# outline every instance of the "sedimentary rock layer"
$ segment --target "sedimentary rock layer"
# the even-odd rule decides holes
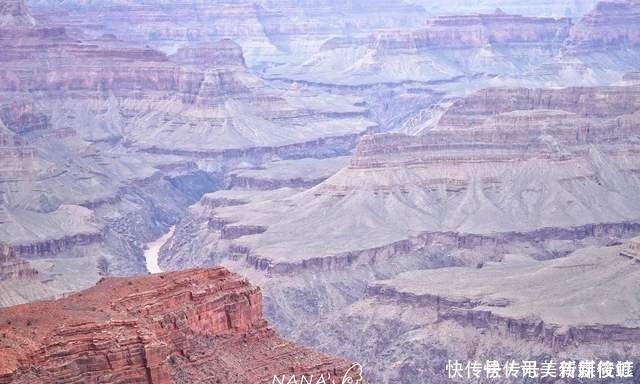
[[[14,248],[4,243],[0,242],[0,281],[4,280],[20,278],[27,278],[34,277],[39,272],[29,266],[28,262],[25,261],[16,256]]]
[[[325,159],[313,159],[283,160],[266,163],[259,167],[240,167],[228,173],[225,177],[225,187],[229,189],[244,190],[270,190],[282,188],[308,188],[318,184],[328,178],[340,169],[349,164],[349,156],[343,156]]]
[[[519,339],[533,339],[557,348],[565,348],[571,344],[611,341],[622,342],[640,342],[640,329],[632,314],[640,305],[634,292],[634,284],[640,272],[640,265],[620,255],[620,246],[605,248],[586,248],[560,259],[549,261],[536,261],[526,256],[509,255],[499,262],[491,262],[475,268],[450,268],[439,270],[412,271],[401,274],[388,281],[377,282],[368,288],[369,295],[434,307],[441,319],[453,319],[475,327],[497,328],[502,327]],[[581,303],[577,307],[571,303]]]
[[[441,16],[427,21],[427,27],[410,31],[384,32],[357,41],[343,40],[339,38],[333,39],[324,44],[322,48],[326,50],[355,45],[365,45],[372,49],[378,50],[378,54],[389,54],[393,52],[397,53],[403,50],[407,52],[424,50],[432,48],[479,48],[488,45],[528,44],[532,45],[539,44],[553,45],[562,43],[568,36],[571,25],[570,19],[538,18],[507,14],[499,10],[492,14],[448,16]]]
[[[60,300],[40,302],[0,309],[0,349],[2,356],[0,363],[0,383],[94,382],[115,383],[133,382],[158,384],[167,383],[271,383],[273,376],[308,375],[342,377],[350,366],[349,362],[323,355],[280,339],[262,317],[262,301],[260,289],[222,268],[211,268],[133,278],[109,278],[101,280],[95,287]]]
[[[453,267],[426,269],[412,267],[405,273],[389,272],[394,276],[378,281],[369,281],[364,288],[353,281],[367,276],[366,269],[359,268],[340,275],[324,274],[326,290],[320,293],[304,285],[303,279],[293,282],[300,274],[278,283],[262,283],[278,293],[272,299],[285,314],[286,306],[279,298],[289,290],[299,290],[296,295],[312,295],[309,305],[320,297],[324,299],[322,306],[330,306],[340,300],[333,290],[341,291],[350,286],[352,294],[362,289],[366,292],[361,298],[330,311],[311,327],[298,323],[291,332],[294,338],[322,349],[335,351],[360,360],[375,379],[384,382],[407,380],[422,383],[449,383],[446,366],[448,360],[467,361],[493,359],[538,360],[579,360],[583,359],[637,361],[640,356],[638,340],[640,333],[636,314],[640,304],[637,287],[640,264],[618,254],[627,244],[605,247],[586,247],[561,258],[543,261],[535,260],[524,254],[529,247],[515,246],[514,253],[507,254],[498,261],[478,264],[474,267]],[[377,270],[378,275],[400,268],[410,256],[406,256],[402,261],[383,263]],[[354,330],[344,331],[336,324],[349,324]],[[426,249],[418,258],[425,259],[431,257]],[[397,361],[393,368],[388,368],[388,361]],[[519,384],[526,381],[514,378]],[[483,382],[472,378],[469,382]],[[619,381],[633,383],[633,379]],[[311,277],[305,282],[311,286]]]
[[[637,237],[629,241],[625,248],[620,252],[621,255],[632,259],[638,261],[640,261],[640,238]]]
[[[498,88],[481,91],[454,103],[444,114],[437,125],[421,136],[390,134],[365,136],[360,143],[349,165],[313,188],[276,199],[250,202],[241,208],[220,206],[200,213],[216,224],[201,230],[210,233],[207,244],[208,251],[222,256],[231,244],[250,251],[245,255],[247,262],[274,270],[293,271],[295,265],[317,266],[322,269],[355,262],[363,255],[378,255],[383,250],[392,254],[406,253],[433,242],[430,235],[475,241],[473,237],[492,239],[501,244],[533,238],[542,239],[566,238],[566,230],[577,239],[586,228],[613,228],[625,237],[640,220],[640,208],[636,197],[640,190],[640,155],[637,151],[640,93],[638,87],[596,87],[547,90]],[[607,230],[593,230],[594,237],[607,237]],[[234,234],[233,239],[223,234],[227,226]]]
[[[632,47],[640,44],[640,32],[637,27],[640,20],[640,3],[633,0],[625,0],[621,1],[602,1],[597,4],[593,10],[582,17],[575,27],[571,29],[571,35],[569,41],[570,46],[587,50],[592,49],[600,50],[605,49],[610,49],[615,46],[621,46]]]
[[[323,157],[349,153],[361,135],[375,127],[361,98],[305,89],[290,84],[276,89],[248,70],[241,46],[232,41],[207,38],[199,44],[181,46],[167,54],[151,47],[147,41],[128,41],[118,34],[80,31],[73,26],[77,14],[57,23],[53,14],[68,12],[65,3],[50,13],[37,18],[38,23],[4,23],[0,25],[0,213],[0,241],[11,247],[17,258],[23,258],[40,272],[37,279],[18,285],[3,284],[3,305],[57,295],[74,288],[85,288],[98,273],[127,275],[146,271],[142,262],[142,247],[176,221],[186,207],[217,187],[223,172],[244,161],[258,165],[281,157]],[[223,9],[208,9],[222,19],[237,11],[238,20],[255,11],[253,7],[229,5]],[[22,1],[10,1],[0,8],[1,16],[28,15]],[[112,7],[98,11],[106,19],[117,17],[124,8]],[[127,11],[145,18],[154,7],[135,6]],[[16,268],[25,266],[11,261],[4,276],[20,276]],[[176,18],[195,16],[189,10],[186,15],[176,12]],[[320,177],[299,182],[320,182]],[[86,273],[72,273],[78,267]]]

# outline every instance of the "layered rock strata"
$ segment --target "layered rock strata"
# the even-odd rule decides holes
[[[71,1],[61,6],[55,2],[43,1],[36,3],[36,15],[48,18],[52,22],[69,24],[89,35],[115,34],[137,43],[149,43],[158,48],[168,50],[181,45],[200,45],[224,38],[230,38],[240,43],[248,55],[249,61],[258,64],[265,61],[281,61],[289,55],[305,54],[332,36],[360,30],[369,31],[406,25],[418,25],[423,21],[425,10],[421,7],[402,2],[370,1],[357,0],[314,3],[295,1],[280,1],[276,3],[248,0],[234,2],[216,0],[208,2],[200,2],[196,5],[185,1],[171,3],[135,1],[113,7],[107,13],[99,4]]]
[[[553,90],[503,89],[484,90],[455,103],[446,111],[435,128],[418,137],[396,134],[368,136],[362,139],[349,166],[313,188],[268,201],[257,200],[238,208],[219,206],[199,213],[216,224],[200,229],[208,234],[207,250],[190,256],[207,258],[206,252],[223,255],[230,246],[250,251],[244,255],[248,264],[281,272],[296,270],[295,265],[331,269],[330,265],[367,263],[382,252],[396,255],[411,252],[436,242],[443,244],[505,244],[522,241],[535,243],[541,239],[576,240],[595,236],[605,242],[632,234],[640,216],[640,208],[635,197],[640,190],[640,182],[637,177],[640,166],[636,145],[640,94],[637,87],[607,87]],[[223,233],[227,227],[234,229],[233,241]],[[536,257],[553,257],[553,253]],[[325,228],[320,232],[307,229]]]
[[[0,25],[0,164],[0,241],[11,246],[16,257],[25,259],[39,272],[37,278],[25,284],[2,284],[3,305],[59,295],[70,289],[84,288],[100,274],[126,275],[145,272],[142,249],[145,243],[159,236],[183,214],[186,207],[223,184],[222,173],[245,161],[256,165],[279,158],[322,157],[350,153],[361,134],[375,128],[360,97],[333,95],[323,91],[307,90],[291,84],[275,89],[248,70],[241,46],[227,39],[180,47],[169,55],[143,44],[122,41],[117,35],[82,33],[68,23],[56,23],[46,16],[38,18],[39,23],[9,23]],[[23,2],[9,2],[20,6],[0,8],[1,15],[11,15],[24,8]],[[104,16],[109,18],[120,11],[112,8]],[[18,265],[13,263],[5,267],[15,271]],[[87,273],[75,274],[75,268],[81,268]],[[20,274],[7,272],[6,277]]]
[[[323,159],[310,159],[288,160],[275,161],[264,164],[258,167],[239,167],[229,172],[225,176],[225,188],[239,190],[273,190],[281,188],[309,188],[320,183],[328,178],[340,169],[348,165],[350,157],[346,156]]]
[[[5,30],[0,39],[4,64],[0,72],[1,88],[12,103],[0,110],[5,125],[14,132],[26,132],[43,128],[55,121],[51,129],[77,133],[83,139],[112,142],[122,140],[133,146],[154,151],[182,154],[211,152],[214,157],[224,150],[265,148],[264,152],[273,152],[290,144],[294,153],[297,144],[329,147],[334,141],[320,141],[329,137],[352,143],[353,137],[376,125],[367,119],[366,108],[356,106],[358,98],[339,98],[318,92],[290,89],[284,92],[271,88],[246,68],[241,47],[228,40],[205,46],[183,48],[170,57],[156,50],[129,45],[119,40],[100,40],[78,41],[63,28],[42,27]],[[39,105],[37,112],[13,103],[24,98],[30,99],[27,105]],[[88,106],[95,114],[89,115],[77,107],[79,99]],[[48,62],[46,67],[35,70],[33,62]],[[45,93],[47,98],[37,97],[38,93]]]
[[[632,239],[627,245],[620,253],[621,255],[632,259],[638,261],[640,261],[640,238],[635,237],[637,238]]]
[[[349,46],[355,42],[357,46],[363,44],[372,49],[380,49],[380,53],[405,50],[414,52],[431,48],[480,48],[488,45],[517,44],[560,44],[568,37],[571,26],[571,20],[566,18],[562,19],[527,17],[507,14],[498,9],[494,14],[442,16],[429,20],[426,28],[407,32],[383,33],[369,37],[360,41],[346,41],[339,38],[328,41],[322,48],[326,50]]]
[[[35,269],[31,268],[29,264],[25,260],[21,259],[15,255],[15,250],[10,246],[0,242],[0,281],[10,279],[35,277],[38,273]]]
[[[505,331],[514,333],[515,338],[534,340],[559,349],[579,343],[616,342],[638,343],[640,339],[640,328],[627,311],[633,312],[638,307],[637,296],[633,295],[633,282],[640,270],[636,264],[619,256],[620,246],[607,248],[585,248],[561,259],[539,262],[522,255],[509,255],[499,262],[488,263],[478,268],[449,268],[441,270],[412,271],[401,274],[388,281],[377,282],[368,287],[368,296],[410,302],[431,307],[436,310],[439,319],[451,319],[480,328],[501,328]],[[539,300],[531,300],[534,291],[539,295]],[[602,300],[606,297],[617,297],[612,300]],[[556,290],[566,290],[563,294]],[[582,303],[578,307],[572,303]],[[594,286],[598,289],[587,289]]]
[[[293,189],[222,191],[207,196],[182,220],[161,252],[160,265],[166,269],[220,263],[257,281],[265,292],[265,311],[284,333],[300,341],[363,361],[379,382],[446,383],[446,358],[483,360],[504,356],[542,361],[550,356],[568,358],[635,359],[638,352],[631,344],[637,337],[637,324],[628,321],[638,309],[634,262],[617,254],[624,248],[616,245],[640,232],[638,132],[639,89],[634,86],[555,89],[493,88],[453,101],[434,126],[419,136],[388,134],[364,136],[348,165],[320,184],[302,191]],[[392,289],[393,281],[415,274],[401,289]],[[358,331],[353,334],[341,331],[342,324],[358,324]],[[454,298],[447,296],[447,284],[461,288]],[[620,313],[606,321],[593,313]],[[410,294],[412,288],[424,286],[428,294]],[[591,291],[592,277],[599,281],[597,290]],[[607,300],[615,292],[621,292],[620,299]],[[432,280],[445,288],[436,293]],[[349,347],[340,346],[343,339],[352,340]],[[597,245],[597,250],[574,251]]]
[[[604,50],[609,49],[613,46],[622,46],[631,47],[640,45],[640,31],[635,27],[640,20],[640,5],[637,1],[631,0],[625,0],[623,1],[602,1],[597,4],[593,10],[582,17],[575,27],[571,29],[569,44],[575,48]]]
[[[422,81],[438,89],[463,94],[465,90],[474,89],[493,82],[525,83],[530,76],[538,75],[538,85],[546,71],[542,67],[558,61],[572,27],[571,18],[528,17],[506,13],[498,9],[494,13],[450,16],[441,16],[425,20],[422,26],[411,28],[385,29],[366,35],[339,36],[326,41],[312,57],[298,65],[275,66],[266,70],[268,76],[278,78],[288,78],[326,83],[351,85],[385,83],[400,83],[408,81]],[[551,76],[556,83],[560,80],[556,69]]]
[[[607,85],[620,81],[626,72],[636,70],[640,52],[637,43],[638,3],[633,1],[606,1],[597,3],[593,10],[580,18],[558,17],[554,18],[525,16],[506,13],[499,9],[492,13],[464,14],[453,12],[426,20],[418,27],[388,28],[367,34],[345,34],[328,40],[308,59],[286,65],[266,67],[265,73],[272,78],[287,78],[328,84],[357,85],[422,81],[437,89],[461,96],[483,87],[500,85],[536,87],[540,86]],[[589,7],[594,4],[582,4]]]
[[[499,262],[487,263],[478,268],[464,267],[407,271],[390,279],[369,284],[364,297],[323,318],[312,330],[299,328],[294,331],[295,337],[322,349],[357,357],[371,372],[370,376],[383,382],[406,380],[422,383],[447,383],[447,361],[524,360],[553,361],[571,360],[638,361],[640,329],[635,314],[638,310],[637,279],[640,271],[638,263],[618,255],[623,246],[583,248],[564,258],[547,261],[536,261],[522,254],[507,255]],[[357,332],[343,331],[334,324],[350,324]],[[636,378],[618,378],[618,382],[633,383]],[[398,362],[391,369],[379,360]],[[528,380],[518,377],[507,380],[523,383]],[[481,378],[471,377],[470,382],[482,382]],[[498,381],[507,382],[502,376]]]
[[[3,358],[0,364],[0,383],[100,382],[109,383],[139,382],[144,383],[209,383],[224,382],[247,383],[271,383],[274,376],[293,375],[342,377],[351,365],[347,361],[327,356],[280,339],[262,317],[262,302],[260,289],[222,268],[211,268],[134,278],[109,278],[101,280],[95,287],[56,301],[46,301],[0,309],[1,350]]]

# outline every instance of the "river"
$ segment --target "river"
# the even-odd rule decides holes
[[[163,235],[159,238],[147,244],[147,248],[144,252],[146,262],[147,270],[151,273],[159,273],[163,272],[158,263],[158,256],[160,249],[167,241],[172,235],[175,229],[175,226],[172,226],[168,232]]]

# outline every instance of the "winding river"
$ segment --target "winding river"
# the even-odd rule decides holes
[[[151,273],[159,273],[163,272],[158,263],[158,256],[160,249],[168,240],[172,235],[175,229],[175,226],[172,226],[168,232],[163,235],[159,238],[147,244],[147,248],[144,252],[146,263],[147,270]]]

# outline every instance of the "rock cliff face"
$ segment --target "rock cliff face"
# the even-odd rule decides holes
[[[522,255],[509,255],[499,262],[485,264],[478,268],[450,268],[412,271],[400,274],[391,279],[370,284],[364,297],[339,311],[337,322],[355,327],[357,332],[344,332],[332,325],[335,319],[326,317],[314,331],[303,330],[294,337],[324,349],[357,356],[372,372],[371,377],[388,382],[402,379],[428,383],[448,383],[446,365],[448,360],[485,360],[497,356],[507,356],[511,359],[559,360],[590,359],[637,361],[640,354],[638,347],[639,328],[634,316],[628,314],[638,309],[637,295],[631,294],[640,269],[637,263],[619,255],[620,246],[583,248],[561,259],[539,262]],[[399,362],[397,369],[389,369],[376,363],[381,357]],[[362,339],[371,340],[366,344],[358,344],[356,352],[350,347]],[[429,380],[424,380],[424,367],[430,367]],[[515,383],[527,382],[521,378],[515,378]],[[483,382],[472,378],[471,382]]]
[[[331,38],[326,42],[307,60],[287,66],[274,66],[265,70],[269,77],[294,79],[333,84],[356,85],[386,83],[398,83],[408,81],[425,82],[433,87],[463,92],[459,87],[481,87],[493,82],[518,83],[527,84],[530,75],[548,75],[540,67],[556,61],[572,26],[571,20],[528,17],[506,14],[499,11],[493,14],[454,16],[441,16],[424,22],[421,26],[413,28],[387,29],[366,35]],[[560,79],[555,78],[551,81],[558,83]]]
[[[31,0],[37,15],[48,19],[57,24],[66,23],[90,35],[115,34],[131,41],[148,43],[157,48],[170,51],[181,45],[206,43],[223,38],[230,38],[239,43],[247,53],[250,64],[258,67],[266,63],[302,62],[328,39],[337,36],[364,36],[378,30],[416,29],[424,26],[427,16],[489,13],[499,6],[506,5],[508,12],[559,17],[571,12],[573,17],[578,17],[596,1],[590,0],[552,2],[548,1],[528,4],[512,1],[454,2],[441,0],[435,1],[366,1],[361,0],[312,2],[296,0],[271,2],[267,1],[247,0],[232,2],[222,0],[190,2],[132,1],[110,8],[108,12],[99,4],[83,1],[66,1],[62,4],[53,0]]]
[[[196,173],[193,167],[176,168],[163,173],[157,168],[168,162],[152,160],[142,166],[124,150],[118,150],[118,155],[105,154],[99,146],[104,143],[114,144],[122,139],[122,122],[108,105],[119,97],[140,101],[145,90],[151,99],[161,93],[180,93],[176,79],[180,77],[179,66],[169,61],[166,55],[148,48],[137,48],[115,40],[83,42],[70,36],[65,28],[42,24],[33,25],[2,25],[0,34],[2,91],[0,101],[0,242],[7,245],[19,260],[26,259],[32,267],[47,260],[58,259],[55,264],[68,266],[83,257],[95,263],[84,276],[95,276],[90,269],[97,269],[96,260],[101,257],[111,260],[111,273],[136,271],[135,262],[127,261],[136,251],[136,243],[122,234],[113,235],[122,222],[116,212],[121,210],[128,221],[137,216],[136,226],[151,237],[163,220],[150,220],[148,209],[140,199],[146,186],[155,183],[156,188],[169,183],[161,176],[178,177]],[[3,285],[3,305],[60,293],[74,287],[85,287],[86,281],[72,284],[79,279],[64,267],[54,272],[41,270],[36,279]],[[175,188],[168,188],[171,202],[165,207],[171,210],[187,203],[186,196]],[[24,267],[23,262],[13,262],[5,268],[7,276],[17,277],[24,275],[15,268]],[[64,288],[55,287],[61,275]],[[107,214],[99,208],[112,208]],[[7,7],[14,2],[5,2],[2,7]],[[17,297],[14,288],[22,292]]]
[[[39,272],[35,269],[30,267],[28,263],[24,260],[16,259],[12,260],[8,260],[0,260],[0,280],[31,278],[36,277]]]
[[[558,260],[539,262],[519,255],[509,255],[498,263],[488,263],[480,268],[452,268],[439,271],[414,271],[401,274],[389,281],[372,284],[368,289],[370,296],[387,297],[392,300],[411,301],[433,308],[441,319],[453,319],[469,326],[492,328],[504,327],[506,332],[513,331],[518,339],[532,339],[558,349],[566,348],[575,343],[592,343],[607,340],[619,342],[637,343],[640,336],[637,325],[625,311],[638,306],[637,297],[627,296],[608,302],[602,299],[622,290],[628,289],[640,270],[636,264],[619,255],[620,247],[583,249]],[[564,300],[577,300],[584,305],[571,311],[565,310],[570,304]],[[592,306],[608,306],[606,318],[598,318],[598,312]],[[539,301],[529,301],[528,289],[541,294]],[[598,290],[590,290],[588,299],[574,296],[586,295],[586,286],[597,286]],[[555,293],[556,289],[567,289],[567,294]],[[533,274],[521,279],[522,274]],[[589,278],[581,275],[588,274]]]
[[[628,257],[635,260],[640,261],[640,238],[636,237],[630,241],[629,242],[626,247],[622,250],[620,254],[623,256]]]
[[[10,246],[0,242],[0,280],[4,280],[20,278],[28,278],[35,277],[38,273],[36,269],[31,268],[26,261],[16,257],[14,249]]]
[[[134,382],[159,384],[204,382],[271,383],[274,376],[293,375],[342,377],[351,365],[346,361],[322,355],[310,349],[297,346],[278,337],[262,317],[262,302],[260,290],[241,278],[222,268],[212,268],[135,278],[110,278],[101,280],[95,287],[62,299],[0,309],[1,350],[3,358],[0,364],[0,383],[94,382],[115,383]]]
[[[246,65],[243,53],[242,47],[230,39],[225,39],[210,45],[190,46],[180,47],[175,54],[171,55],[172,60],[178,63],[188,65],[193,65],[206,68],[209,67],[235,65],[241,67],[245,67]]]
[[[273,190],[283,188],[299,188],[304,187],[308,188],[318,184],[328,178],[343,167],[348,165],[350,157],[348,156],[337,157],[324,159],[310,159],[288,160],[275,161],[263,164],[261,167],[240,167],[228,173],[225,177],[225,188],[237,190]]]
[[[70,37],[64,27],[54,28],[46,26],[39,26],[35,28],[4,30],[0,40],[3,47],[2,57],[5,63],[0,74],[3,81],[2,90],[6,92],[63,91],[131,91],[135,89],[147,88],[151,91],[167,91],[180,89],[180,84],[187,83],[188,74],[181,75],[176,66],[171,64],[165,55],[152,49],[128,46],[109,41],[98,44],[84,43]],[[33,62],[48,60],[49,65],[40,72],[34,71]],[[182,89],[190,91],[186,84]]]
[[[491,88],[480,91],[455,103],[440,121],[439,125],[446,125],[456,117],[467,115],[476,116],[480,119],[485,119],[493,115],[520,110],[524,111],[545,110],[559,110],[587,117],[602,117],[631,114],[637,111],[640,98],[640,92],[638,87],[570,87],[561,90],[514,88]]]
[[[586,50],[592,49],[609,49],[613,46],[623,46],[632,47],[640,44],[640,32],[636,26],[640,20],[640,3],[633,0],[626,0],[624,1],[607,1],[599,2],[593,10],[584,16],[576,26],[572,28],[569,42],[572,46]]]
[[[637,87],[604,87],[555,90],[491,89],[479,92],[453,104],[444,114],[435,128],[420,136],[393,134],[367,136],[362,139],[349,165],[313,188],[282,198],[246,204],[241,210],[232,207],[218,207],[211,214],[222,224],[202,229],[217,232],[220,240],[208,242],[209,251],[222,255],[228,244],[225,228],[234,233],[233,244],[252,250],[246,255],[248,263],[291,272],[293,264],[324,267],[323,257],[328,264],[357,263],[359,252],[369,251],[374,254],[386,247],[410,250],[434,240],[427,233],[451,234],[460,239],[471,239],[475,235],[494,237],[502,233],[506,243],[525,233],[538,233],[532,237],[564,238],[565,228],[578,240],[586,226],[618,225],[620,234],[631,231],[640,218],[640,208],[635,197],[640,190],[637,174],[640,167],[636,147],[640,93]],[[307,231],[311,228],[328,228],[321,232]],[[405,240],[414,245],[401,245]],[[281,252],[285,243],[287,251]]]
[[[352,145],[353,137],[377,125],[367,119],[366,108],[355,106],[361,99],[345,97],[341,100],[329,95],[337,103],[323,104],[324,92],[289,89],[284,91],[271,87],[247,69],[241,47],[228,40],[204,45],[181,48],[171,56],[150,48],[142,48],[116,39],[80,41],[73,37],[63,28],[44,27],[8,30],[0,36],[3,64],[0,75],[7,105],[0,110],[5,125],[10,131],[24,133],[35,130],[65,131],[86,140],[105,142],[124,140],[130,145],[157,152],[194,153],[218,156],[222,150],[264,148],[273,153],[280,147],[310,143],[321,148],[324,143],[312,141],[332,137]],[[48,62],[47,66],[35,68],[33,63]],[[25,102],[25,92],[33,94]]]
[[[407,32],[399,31],[395,33],[382,33],[366,38],[361,41],[334,39],[323,45],[323,49],[327,50],[354,45],[366,44],[370,49],[378,49],[380,54],[396,54],[402,51],[409,52],[417,52],[434,48],[446,48],[450,49],[467,48],[480,48],[489,45],[496,46],[514,44],[522,44],[559,45],[568,37],[571,26],[571,19],[538,18],[507,14],[498,10],[492,14],[452,16],[442,16],[429,20],[425,28]]]
[[[572,26],[571,20],[566,18],[559,19],[530,17],[508,14],[498,10],[491,14],[448,16],[441,16],[425,21],[424,26],[381,31],[365,36],[336,37],[323,44],[318,53],[298,67],[271,68],[267,73],[272,76],[298,78],[333,83],[333,82],[355,84],[379,82],[424,81],[435,87],[439,82],[456,83],[465,80],[466,89],[476,83],[485,85],[493,76],[512,77],[523,83],[530,72],[538,72],[539,66],[546,62],[552,62],[563,46]]]
[[[24,0],[7,0],[0,4],[0,27],[27,27],[35,25],[35,21],[29,12]]]
[[[34,110],[33,104],[19,103],[6,106],[0,111],[0,118],[5,126],[7,128],[15,133],[20,134],[26,133],[35,130],[47,129],[50,128],[50,124],[49,117]]]
[[[581,21],[584,10],[593,7],[594,1],[525,4],[493,1],[478,3],[437,1],[432,3],[370,1],[328,2],[285,1],[271,2],[249,0],[231,3],[227,1],[175,2],[133,1],[110,8],[108,12],[98,4],[68,0],[62,7],[55,1],[33,1],[37,16],[57,26],[66,25],[91,37],[114,36],[138,44],[146,44],[171,54],[182,49],[186,51],[224,38],[233,40],[242,46],[250,67],[272,78],[284,78],[331,84],[364,84],[411,81],[458,83],[458,91],[474,86],[480,88],[493,82],[539,86],[542,80],[548,85],[597,84],[609,83],[619,76],[619,71],[632,69],[638,54],[618,51],[614,60],[606,57],[586,57],[571,48],[589,36],[594,36],[594,47],[597,35],[633,36],[634,3],[603,2]],[[506,10],[491,11],[502,4]],[[568,16],[573,17],[579,25],[574,25]]]
[[[418,25],[389,28],[368,33],[341,35],[324,42],[316,52],[312,52],[309,58],[283,66],[266,67],[265,72],[270,77],[295,79],[323,83],[355,85],[412,81],[428,82],[431,86],[462,95],[473,89],[480,89],[489,85],[514,84],[530,87],[540,86],[605,85],[620,80],[626,71],[635,70],[634,63],[638,61],[637,38],[637,2],[600,2],[591,12],[578,19],[523,16],[498,9],[493,13],[442,15],[431,18]]]
[[[149,43],[158,48],[168,50],[181,45],[204,44],[224,38],[229,38],[239,43],[248,54],[248,61],[255,63],[266,60],[281,61],[283,56],[290,54],[303,54],[316,47],[329,37],[358,30],[371,31],[377,28],[386,28],[393,26],[420,24],[425,13],[423,8],[400,1],[392,3],[384,1],[366,1],[361,0],[308,2],[295,0],[274,2],[247,0],[232,2],[221,0],[203,2],[180,1],[171,3],[163,2],[134,1],[114,7],[107,12],[99,5],[78,1],[67,1],[61,8],[56,2],[40,1],[33,2],[38,14],[42,13],[53,22],[71,24],[89,34],[97,35],[107,33],[121,35],[130,41]]]

